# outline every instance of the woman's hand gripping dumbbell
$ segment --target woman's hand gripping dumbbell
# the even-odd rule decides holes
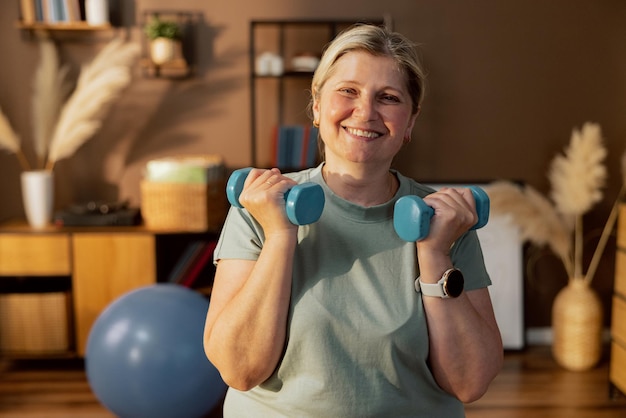
[[[427,237],[429,233],[431,219],[434,214],[433,208],[429,206],[418,196],[411,195],[404,196],[397,200],[394,207],[394,228],[399,237],[406,241],[411,242],[419,241]],[[481,228],[487,224],[489,218],[490,202],[487,193],[479,187],[475,186],[469,186],[475,201],[476,210],[478,217],[478,222],[470,229],[477,229]]]
[[[295,225],[306,225],[316,222],[320,217],[322,213],[325,201],[323,190],[319,184],[309,182],[298,184],[286,191],[284,195],[286,215],[290,222]],[[226,190],[227,198],[230,204],[239,208],[243,208],[239,201],[240,194],[242,193],[246,179],[253,168],[249,167],[234,171],[228,179]]]

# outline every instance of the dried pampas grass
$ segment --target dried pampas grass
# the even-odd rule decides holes
[[[17,153],[20,149],[21,143],[19,136],[15,132],[12,127],[8,119],[4,113],[0,109],[0,147],[6,151],[13,153]]]
[[[603,197],[602,189],[606,181],[607,171],[603,163],[607,153],[602,143],[602,136],[599,124],[585,123],[581,130],[573,129],[570,144],[565,150],[565,155],[557,155],[552,162],[548,176],[552,186],[551,196],[559,212],[565,215],[579,216],[589,211],[593,205],[600,201]]]
[[[551,194],[552,202],[529,186],[520,186],[504,181],[491,183],[486,189],[491,201],[491,209],[493,213],[508,214],[520,230],[520,239],[529,241],[538,246],[548,245],[553,252],[560,258],[571,280],[581,279],[589,282],[593,278],[602,252],[614,223],[617,211],[614,206],[615,215],[611,214],[599,243],[595,251],[587,273],[583,272],[582,262],[583,250],[583,215],[603,198],[603,190],[608,172],[603,164],[607,154],[603,141],[599,125],[587,122],[581,130],[573,130],[569,146],[565,150],[564,155],[558,155],[553,159],[548,176],[552,187]],[[626,183],[626,154],[622,159],[623,176]],[[620,193],[620,199],[623,194],[623,189]]]
[[[506,181],[499,181],[486,186],[485,190],[489,196],[491,212],[509,217],[514,224],[518,226],[521,241],[528,241],[540,247],[547,245],[563,262],[568,274],[574,271],[570,260],[571,248],[571,242],[570,237],[571,229],[560,216],[550,201],[529,185],[522,186]]]
[[[40,61],[35,73],[33,91],[32,104],[34,149],[38,160],[38,166],[43,166],[47,156],[49,144],[62,106],[71,91],[71,84],[68,79],[69,68],[60,64],[56,46],[51,39],[42,39],[39,44],[40,52]]]
[[[65,66],[61,66],[55,44],[49,39],[43,37],[40,41],[40,61],[35,73],[32,99],[33,107],[32,111],[34,131],[34,150],[39,161],[36,166],[51,170],[56,162],[71,155],[98,131],[102,124],[103,118],[115,99],[119,97],[132,78],[131,67],[139,54],[139,45],[126,42],[120,38],[115,38],[104,47],[89,65],[82,69],[74,90],[70,96],[71,84],[68,80],[69,69]],[[5,115],[0,110],[0,148],[17,155],[23,170],[30,170],[30,165],[22,152],[20,139],[14,131]]]
[[[23,170],[29,170],[30,166],[23,154],[21,150],[21,141],[19,137],[12,127],[7,117],[0,109],[0,148],[8,152],[16,154]]]
[[[109,109],[114,100],[120,96],[124,88],[130,83],[132,76],[130,67],[139,54],[139,45],[126,43],[122,39],[116,38],[103,48],[90,65],[83,68],[79,77],[76,88],[63,107],[51,141],[46,168],[52,170],[56,162],[70,156],[100,129],[104,116]]]

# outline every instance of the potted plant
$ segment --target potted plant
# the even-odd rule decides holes
[[[161,65],[181,57],[181,45],[182,31],[180,26],[177,22],[165,20],[161,20],[158,16],[154,16],[145,26],[144,31],[150,42],[150,53],[153,63],[157,65]]]
[[[624,199],[626,188],[622,186],[586,270],[583,264],[583,249],[585,242],[583,231],[583,216],[604,197],[603,190],[608,172],[603,162],[607,154],[599,123],[585,123],[581,129],[574,129],[568,147],[553,159],[548,176],[552,188],[549,199],[529,185],[520,186],[508,181],[498,181],[488,187],[492,212],[507,216],[519,227],[520,237],[538,246],[548,246],[561,260],[568,277],[567,285],[556,294],[552,308],[552,324],[553,336],[552,351],[557,363],[569,370],[579,371],[593,368],[601,358],[602,346],[603,309],[596,291],[591,288],[591,282],[597,270],[600,258],[616,221],[619,203]],[[623,185],[626,184],[626,152],[622,158]]]

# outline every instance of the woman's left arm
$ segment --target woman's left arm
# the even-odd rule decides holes
[[[442,388],[464,402],[471,402],[480,398],[486,391],[490,383],[501,370],[503,359],[503,349],[501,336],[496,321],[488,289],[482,289],[463,291],[458,298],[444,298],[422,295],[429,335],[429,361],[435,379]],[[469,189],[444,189],[423,198],[434,210],[428,237],[416,243],[421,282],[436,283],[447,269],[454,267],[450,254],[452,246],[477,220],[474,200]]]
[[[485,288],[462,293],[458,298],[450,299],[422,296],[429,331],[430,351],[429,359],[433,374],[438,384],[445,390],[464,402],[472,402],[480,398],[486,391],[490,383],[501,370],[503,359],[503,350],[501,337],[495,318],[488,290]]]

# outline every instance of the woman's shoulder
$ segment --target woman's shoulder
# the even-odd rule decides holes
[[[320,166],[305,169],[298,171],[294,172],[282,173],[287,177],[292,179],[298,183],[311,182],[320,182],[315,180],[317,178],[321,178],[321,164]]]
[[[402,174],[396,170],[391,170],[397,177],[400,183],[402,195],[416,195],[420,197],[423,197],[436,191],[435,189],[427,185],[421,183],[413,179]]]

